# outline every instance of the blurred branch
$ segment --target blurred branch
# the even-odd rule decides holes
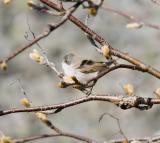
[[[103,101],[112,103],[116,105],[122,109],[127,110],[125,109],[136,108],[142,110],[146,110],[150,109],[153,105],[160,104],[160,99],[158,98],[146,98],[135,96],[127,96],[127,97],[120,95],[116,96],[118,95],[108,96],[110,95],[98,95],[96,96],[91,96],[85,97],[78,99],[70,101],[63,103],[53,105],[49,106],[32,107],[25,109],[17,109],[1,110],[0,112],[0,116],[1,116],[14,113],[27,112],[36,112],[40,111],[55,110],[54,114],[55,113],[59,113],[58,112],[62,111],[62,110],[72,106],[76,106],[76,105],[91,101]]]
[[[86,33],[95,40],[102,45],[107,45],[110,49],[110,54],[114,56],[118,57],[127,61],[137,66],[143,71],[145,71],[150,74],[160,79],[160,71],[157,70],[148,65],[145,64],[139,60],[130,56],[131,55],[122,52],[117,49],[116,49],[112,47],[111,46],[106,40],[93,31],[82,22],[72,15],[71,15],[68,17],[71,22],[72,22],[83,31]],[[57,4],[52,2],[49,0],[39,0],[43,3],[47,5],[55,10],[60,11],[64,10],[60,8],[59,8]]]
[[[160,6],[160,0],[151,0],[152,2]]]
[[[126,13],[127,12],[123,12],[119,10],[111,8],[111,7],[102,6],[101,8],[104,10],[111,11],[109,12],[116,13],[118,15],[119,15],[129,20],[129,22],[135,22],[139,24],[139,27],[143,27],[144,26],[152,28],[159,30],[160,30],[160,25],[153,24],[142,21],[142,20],[135,17]]]

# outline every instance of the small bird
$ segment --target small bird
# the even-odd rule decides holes
[[[98,62],[91,60],[87,59],[83,59],[72,53],[68,53],[70,54],[65,55],[62,62],[62,68],[64,72],[65,75],[68,76],[75,76],[76,78],[79,82],[84,84],[89,80],[97,76],[99,72],[100,72],[109,67],[113,62]]]

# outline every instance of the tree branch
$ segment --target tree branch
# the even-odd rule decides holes
[[[130,56],[127,54],[120,51],[119,50],[112,47],[111,46],[106,40],[93,31],[82,22],[72,15],[70,15],[69,18],[70,21],[72,22],[83,31],[86,33],[95,40],[102,45],[106,45],[110,47],[110,54],[114,56],[118,57],[127,61],[137,66],[143,71],[145,71],[150,74],[160,79],[160,71],[157,70],[148,65],[145,64],[139,60],[135,58]],[[62,9],[58,7],[58,5],[54,3],[49,0],[39,0],[43,3],[54,9],[54,10],[61,11]]]
[[[160,99],[158,98],[146,98],[135,96],[129,96],[125,97],[121,95],[113,95],[115,96],[104,95],[98,96],[99,95],[95,96],[91,96],[85,97],[78,99],[70,101],[64,103],[56,104],[48,106],[32,107],[25,109],[17,109],[1,110],[0,112],[0,116],[6,115],[9,114],[24,112],[36,112],[40,111],[55,110],[55,113],[57,113],[69,107],[76,106],[76,105],[91,101],[101,101],[108,102],[112,103],[116,105],[122,109],[127,110],[125,109],[136,108],[142,110],[146,110],[151,108],[153,104],[160,104]]]
[[[71,9],[67,10],[66,10],[64,14],[65,14],[59,22],[51,24],[48,24],[48,25],[40,35],[36,37],[31,41],[25,45],[18,49],[14,52],[8,57],[4,60],[0,60],[0,63],[4,62],[3,61],[7,62],[11,60],[19,54],[30,47],[35,44],[42,39],[46,37],[53,31],[59,27],[66,22],[68,18],[71,14],[72,13],[76,10],[83,1],[76,3]]]

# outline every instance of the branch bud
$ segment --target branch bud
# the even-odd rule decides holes
[[[101,48],[102,54],[107,58],[111,57],[110,56],[110,50],[108,45],[103,45]]]
[[[4,71],[6,71],[8,68],[8,66],[6,62],[4,60],[1,64],[0,62],[0,69]]]
[[[0,143],[15,143],[11,137],[5,136],[3,135],[0,139]]]
[[[47,115],[43,113],[39,112],[35,113],[35,114],[39,120],[40,119],[42,122],[46,123],[48,120]]]
[[[24,98],[20,100],[21,105],[22,105],[28,108],[29,107],[31,106],[29,100],[26,98]]]
[[[13,0],[3,0],[3,3],[6,5],[10,4],[12,1]]]
[[[35,49],[33,49],[33,50],[29,55],[30,58],[34,61],[40,64],[44,64],[45,62],[45,60],[43,56],[40,55],[42,54],[38,53],[40,52]]]
[[[134,88],[132,84],[125,84],[123,87],[124,91],[127,95],[132,96],[134,95]]]

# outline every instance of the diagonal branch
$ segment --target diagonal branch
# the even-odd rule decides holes
[[[150,66],[145,64],[139,60],[133,57],[132,57],[129,55],[120,51],[119,50],[112,47],[111,46],[106,40],[93,31],[82,22],[72,15],[70,15],[69,18],[70,21],[72,22],[83,31],[86,33],[95,40],[102,45],[106,45],[110,47],[110,51],[111,55],[118,57],[127,61],[137,66],[143,71],[145,71],[150,74],[160,79],[160,71],[155,69]],[[58,7],[58,5],[54,3],[49,0],[40,0],[41,2],[58,11],[61,11],[62,9]]]

